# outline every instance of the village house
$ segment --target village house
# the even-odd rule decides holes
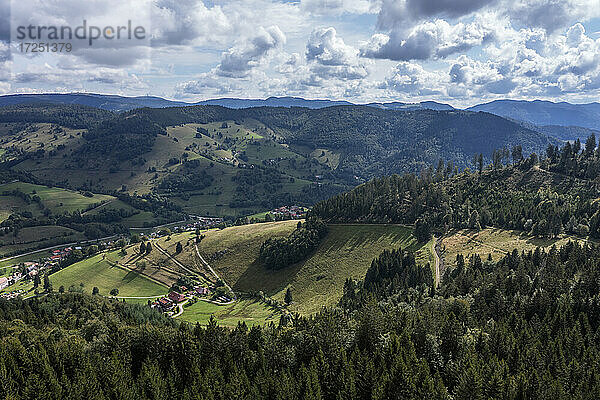
[[[201,286],[197,286],[195,287],[194,288],[194,294],[198,295],[199,296],[203,296],[208,295],[209,291],[208,288],[206,288]]]
[[[167,310],[173,307],[173,303],[170,299],[166,298],[160,298],[157,303],[158,306],[164,310]]]
[[[277,217],[277,216],[287,218],[293,218],[291,219],[301,218],[305,217],[306,213],[306,209],[302,207],[297,206],[283,206],[275,209],[271,211],[271,215],[272,214]]]
[[[179,303],[185,300],[185,296],[177,292],[173,291],[174,292],[170,292],[168,296],[170,300],[174,302],[175,303]]]
[[[9,279],[5,277],[0,277],[0,290],[4,289],[5,288],[9,285]]]

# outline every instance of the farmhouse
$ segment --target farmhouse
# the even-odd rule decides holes
[[[160,298],[158,301],[158,306],[162,308],[164,310],[170,309],[171,308],[173,303],[172,302],[170,299],[166,298]]]
[[[194,287],[194,292],[196,295],[203,296],[208,294],[209,292],[208,288],[206,288],[201,286],[198,286]]]
[[[176,292],[172,291],[174,292],[170,292],[168,296],[170,300],[176,303],[179,303],[185,300],[185,296],[177,292]]]

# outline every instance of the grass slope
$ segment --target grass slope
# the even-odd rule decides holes
[[[40,198],[45,207],[49,208],[54,214],[61,214],[78,210],[81,211],[92,205],[108,201],[113,200],[113,196],[98,194],[94,194],[90,198],[78,192],[55,187],[49,187],[27,183],[19,182],[14,182],[3,185],[0,185],[0,194],[9,191],[17,190],[32,195],[37,194]],[[4,209],[4,197],[11,198],[10,201],[15,198],[12,196],[0,196],[0,210]]]
[[[544,238],[533,236],[517,230],[509,230],[494,228],[487,228],[480,231],[468,230],[460,230],[452,232],[444,238],[442,242],[443,254],[446,268],[455,266],[457,254],[461,254],[466,257],[472,254],[479,254],[481,258],[485,260],[490,253],[494,262],[500,259],[510,251],[516,248],[519,252],[534,250],[538,247],[547,248],[555,245],[559,247],[571,240],[577,240],[584,243],[588,240],[565,235],[561,235],[556,238]]]
[[[228,228],[221,231],[209,231],[199,247],[203,255],[213,267],[236,291],[256,291],[261,290],[267,295],[282,301],[287,287],[291,288],[294,300],[290,310],[308,314],[318,311],[323,306],[330,306],[336,303],[340,298],[346,278],[362,279],[372,260],[380,254],[383,250],[402,247],[416,251],[419,259],[423,263],[431,262],[430,248],[428,244],[417,244],[410,228],[394,225],[332,225],[327,236],[317,250],[308,260],[278,271],[268,271],[256,261],[261,244],[269,236],[283,236],[289,234],[295,227],[297,221],[286,221],[277,223],[250,225]]]
[[[167,292],[168,288],[158,284],[139,274],[113,265],[107,261],[102,259],[102,255],[97,255],[72,265],[50,276],[54,289],[58,289],[61,285],[68,289],[72,285],[78,287],[83,283],[85,292],[91,293],[93,287],[98,287],[101,295],[108,295],[111,290],[115,288],[119,289],[119,296],[157,296]]]
[[[221,306],[206,302],[200,301],[184,309],[184,313],[177,319],[193,323],[207,324],[212,314],[218,322],[220,326],[235,327],[240,322],[245,322],[248,326],[257,325],[263,325],[270,322],[278,323],[281,313],[277,310],[269,307],[259,301],[246,299],[238,301],[230,305],[225,306]]]

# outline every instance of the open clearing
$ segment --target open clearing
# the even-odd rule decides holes
[[[0,186],[0,194],[9,191],[17,190],[32,195],[38,195],[45,207],[49,208],[54,214],[61,214],[78,210],[81,211],[92,205],[115,199],[112,196],[99,194],[95,194],[91,197],[85,196],[78,192],[56,187],[49,187],[27,183],[16,182],[5,184]]]
[[[203,325],[209,321],[211,314],[215,317],[219,325],[229,327],[235,327],[240,322],[245,322],[248,326],[257,325],[263,325],[270,322],[278,323],[281,313],[279,310],[269,307],[265,304],[256,300],[252,300],[245,299],[236,302],[230,305],[222,306],[217,305],[203,301],[199,301],[192,305],[184,308],[184,313],[177,319],[193,323],[199,323]]]
[[[294,303],[290,306],[290,310],[306,314],[314,313],[324,306],[331,306],[337,303],[342,294],[344,281],[348,278],[362,279],[373,259],[386,249],[404,248],[417,252],[417,259],[424,264],[433,262],[429,244],[418,244],[410,228],[394,225],[330,225],[328,234],[314,254],[305,261],[278,271],[269,271],[257,262],[260,246],[266,238],[276,236],[287,236],[295,227],[298,221],[284,221],[280,222],[233,227],[218,231],[205,232],[206,237],[199,246],[200,252],[213,267],[236,291],[251,292],[262,290],[266,295],[282,301],[288,286],[293,293]],[[190,256],[185,252],[179,256],[183,258]]]
[[[480,231],[468,230],[460,230],[452,232],[447,236],[443,238],[442,247],[444,250],[443,254],[446,268],[455,266],[457,254],[461,254],[466,257],[472,254],[479,254],[482,259],[486,259],[490,253],[493,260],[498,261],[508,252],[516,248],[519,252],[533,250],[538,247],[547,248],[555,245],[558,247],[565,244],[570,240],[577,240],[584,243],[587,240],[565,235],[561,235],[556,238],[541,238],[536,236],[532,236],[520,231],[514,230],[507,230],[495,228],[487,228]]]
[[[93,287],[98,287],[101,295],[108,295],[111,290],[115,288],[119,290],[119,296],[156,296],[167,293],[168,288],[152,281],[144,276],[117,266],[113,266],[109,261],[103,260],[103,256],[99,254],[95,256],[72,265],[49,276],[55,291],[62,285],[67,289],[71,286],[79,287],[81,283],[85,284],[83,288],[84,292],[91,293]]]

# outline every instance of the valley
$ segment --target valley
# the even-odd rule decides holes
[[[478,256],[497,262],[515,248],[526,251],[567,244],[574,232],[548,240],[522,230],[514,230],[514,223],[472,230],[472,226],[447,230],[448,222],[436,215],[428,222],[436,237],[421,238],[415,228],[414,210],[406,203],[413,194],[407,194],[397,210],[375,209],[367,212],[348,204],[353,216],[332,216],[327,204],[338,194],[359,185],[345,197],[362,192],[376,181],[363,182],[378,176],[410,171],[423,164],[421,176],[444,185],[450,197],[479,180],[486,190],[513,182],[533,188],[568,183],[574,190],[582,191],[586,181],[569,180],[549,171],[552,167],[545,164],[529,169],[528,151],[539,151],[557,142],[531,129],[491,115],[458,111],[406,110],[398,111],[352,106],[317,109],[229,109],[211,106],[141,109],[119,114],[61,105],[45,106],[19,105],[0,109],[0,142],[6,177],[0,189],[0,217],[3,222],[0,251],[8,267],[24,262],[43,262],[45,253],[37,250],[81,243],[86,254],[63,268],[63,260],[49,267],[52,288],[68,290],[109,296],[114,289],[117,297],[138,304],[156,301],[186,280],[209,290],[207,299],[190,294],[185,305],[179,307],[178,320],[207,323],[211,314],[233,327],[241,319],[251,324],[269,322],[296,313],[310,315],[337,305],[348,279],[360,282],[371,264],[382,252],[401,249],[415,253],[416,263],[438,282],[446,270],[456,267],[457,254]],[[285,205],[311,206],[318,203],[313,212],[328,222],[328,232],[320,244],[300,261],[281,270],[268,270],[260,263],[261,246],[268,240],[285,240],[297,231],[298,220],[265,211]],[[479,172],[480,178],[471,172],[458,173],[461,167],[479,168],[465,155],[476,152],[496,163]],[[412,154],[403,147],[408,143],[437,150],[424,159],[419,150]],[[233,297],[232,291],[240,297],[228,306],[206,302]],[[32,281],[20,282],[18,288],[32,295],[35,288]],[[446,155],[451,159],[439,163],[437,169],[423,167]],[[484,210],[479,216],[481,224],[495,224]],[[496,159],[496,149],[513,145],[512,159],[508,149]],[[454,209],[453,221],[473,212]],[[152,252],[140,252],[140,241],[152,244]],[[372,207],[396,202],[379,199],[368,203]],[[439,278],[436,274],[435,242],[440,256]],[[479,129],[489,129],[485,140],[479,136]],[[390,128],[374,129],[383,119]],[[515,143],[527,150],[515,155]],[[294,301],[285,302],[289,292]],[[6,267],[7,277],[14,270]]]
[[[221,351],[257,355],[271,365],[306,358],[323,360],[339,350],[341,365],[353,365],[368,377],[373,353],[383,360],[390,347],[411,358],[404,366],[425,380],[431,364],[440,383],[454,363],[486,362],[492,347],[513,355],[506,345],[489,345],[495,339],[538,349],[547,338],[533,324],[560,324],[559,348],[569,348],[563,341],[594,324],[600,218],[600,155],[595,138],[561,144],[542,133],[497,117],[458,111],[384,111],[350,107],[331,110],[230,110],[208,107],[134,111],[128,115],[104,115],[105,120],[89,125],[66,119],[80,131],[67,132],[64,109],[41,113],[46,122],[4,123],[0,201],[0,315],[10,315],[11,329],[36,329],[30,321],[43,320],[39,326],[56,326],[94,348],[130,346],[134,358],[143,351],[175,352],[201,342],[204,348],[191,350],[206,360]],[[493,140],[478,138],[478,130],[494,123]],[[513,335],[522,324],[534,342]],[[355,364],[344,361],[347,346],[360,361]],[[389,125],[374,132],[377,117]],[[382,376],[396,367],[387,367],[372,376]],[[459,145],[459,136],[468,138],[469,146]],[[557,323],[553,315],[560,315],[567,323]],[[431,149],[425,157],[419,147]]]
[[[600,0],[184,0],[116,1],[0,0],[0,400],[600,400]]]

